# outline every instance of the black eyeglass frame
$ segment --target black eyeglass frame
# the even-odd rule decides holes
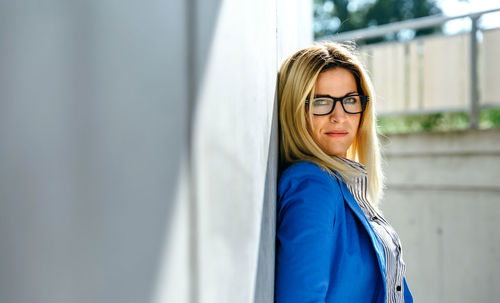
[[[369,96],[358,94],[350,94],[352,95],[347,95],[343,97],[332,97],[328,95],[318,95],[314,97],[317,98],[324,98],[333,100],[333,105],[331,109],[328,113],[322,114],[314,114],[312,115],[318,116],[322,116],[331,114],[334,111],[337,101],[340,102],[341,105],[345,113],[352,114],[357,114],[362,113],[365,111],[367,103],[369,100]],[[350,97],[354,97],[352,96],[356,96],[360,97],[361,105],[362,109],[358,112],[349,112],[346,110],[342,101],[346,98]],[[311,99],[307,98],[306,101],[306,105],[309,105]]]

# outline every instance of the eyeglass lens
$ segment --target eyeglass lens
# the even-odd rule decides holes
[[[334,104],[337,103],[333,100],[328,98],[314,98],[312,104],[312,113],[318,115],[324,115],[330,113],[333,109]],[[344,110],[348,113],[360,113],[362,110],[362,106],[360,96],[346,96],[341,100]]]

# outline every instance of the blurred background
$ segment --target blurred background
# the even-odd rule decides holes
[[[500,295],[499,227],[500,207],[500,92],[499,88],[500,2],[471,0],[337,0],[333,1],[265,0],[170,0],[138,1],[94,0],[5,0],[0,2],[0,244],[0,302],[192,302],[273,302],[277,150],[276,73],[284,57],[316,40],[356,41],[362,59],[374,81],[378,102],[379,132],[383,142],[387,189],[381,208],[400,235],[404,249],[408,282],[416,302],[495,302]]]

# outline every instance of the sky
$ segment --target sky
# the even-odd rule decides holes
[[[436,2],[441,8],[444,15],[451,16],[465,14],[473,12],[482,11],[491,9],[500,8],[500,0],[469,0],[465,1],[451,0],[440,0]],[[458,19],[447,22],[444,27],[444,33],[451,34],[463,31],[467,31],[470,29],[471,23],[469,19]],[[484,29],[500,27],[500,11],[493,13],[483,15],[479,21],[479,26]]]

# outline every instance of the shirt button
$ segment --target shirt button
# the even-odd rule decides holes
[[[396,288],[397,291],[401,291],[401,287],[399,284]]]

